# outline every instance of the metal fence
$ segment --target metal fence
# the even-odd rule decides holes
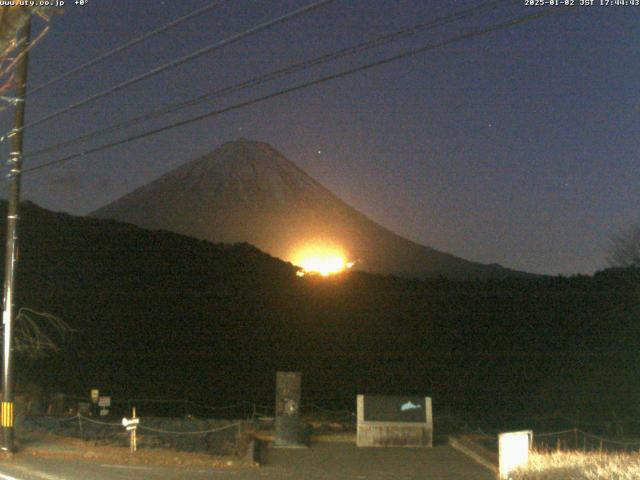
[[[163,448],[188,452],[204,452],[217,455],[227,455],[244,456],[247,444],[247,432],[251,429],[246,420],[235,421],[219,419],[170,418],[152,417],[142,417],[138,426],[138,442],[142,448]],[[53,433],[60,436],[77,438],[99,445],[129,446],[130,436],[122,422],[117,422],[112,419],[98,419],[78,414],[70,417],[44,416],[25,416],[20,425],[22,431],[27,432]]]
[[[533,448],[537,450],[546,451],[558,450],[556,451],[572,450],[610,452],[617,452],[619,451],[632,452],[640,451],[640,440],[622,439],[612,439],[584,431],[578,428],[571,429],[553,432],[539,433],[533,435]]]
[[[244,400],[224,405],[208,405],[188,399],[134,398],[123,400],[112,399],[106,416],[98,416],[98,409],[94,409],[91,415],[87,409],[92,404],[88,398],[57,394],[55,408],[49,407],[47,414],[21,414],[17,421],[23,431],[49,433],[107,445],[128,446],[130,437],[121,421],[122,417],[130,417],[134,406],[140,418],[137,433],[139,448],[166,448],[179,451],[204,452],[219,455],[244,455],[256,430],[272,430],[275,408],[271,406]],[[306,402],[301,416],[310,429],[317,432],[325,432],[334,429],[355,428],[355,413],[348,409],[332,409],[314,402]]]
[[[229,419],[253,419],[261,417],[274,417],[275,405],[267,405],[246,400],[242,400],[222,405],[210,405],[188,399],[144,398],[132,398],[130,399],[111,399],[110,415],[125,416],[131,413],[133,406],[146,415],[157,417],[187,417],[206,418],[211,417]],[[303,416],[340,421],[355,421],[355,408],[332,408],[313,401],[303,402],[301,407]],[[90,399],[83,397],[64,395],[55,412],[48,412],[59,415],[72,414],[78,413],[78,404],[90,404]]]

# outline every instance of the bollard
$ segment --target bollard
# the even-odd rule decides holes
[[[504,480],[510,479],[510,473],[519,468],[527,465],[531,446],[533,432],[530,430],[525,431],[502,433],[498,435],[499,453],[499,479]]]

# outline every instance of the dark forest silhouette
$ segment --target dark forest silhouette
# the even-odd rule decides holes
[[[21,359],[18,365],[20,381],[82,395],[95,386],[119,399],[139,395],[197,399],[211,404],[241,399],[269,402],[273,397],[273,381],[276,369],[302,370],[304,398],[328,402],[350,402],[357,393],[424,393],[433,396],[435,407],[479,411],[545,412],[556,411],[631,414],[637,409],[640,380],[637,373],[640,314],[640,268],[612,268],[590,276],[519,278],[479,281],[413,280],[355,272],[332,278],[296,277],[296,267],[264,254],[248,244],[221,245],[166,232],[155,232],[112,221],[58,214],[24,203],[16,304],[52,313],[68,322],[77,332],[61,353],[44,361]]]

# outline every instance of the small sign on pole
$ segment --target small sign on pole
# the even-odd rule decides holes
[[[99,397],[99,390],[97,389],[91,389],[90,392],[91,403],[95,403],[94,404],[98,403]]]
[[[108,416],[109,414],[109,408],[111,404],[111,397],[104,396],[100,396],[98,400],[99,414],[101,417]]]
[[[128,420],[125,416],[122,420],[122,424],[126,429],[126,430],[130,432],[130,451],[134,453],[137,449],[137,441],[136,434],[137,428],[139,424],[139,418],[136,417],[136,410],[134,406],[132,412],[132,417]]]

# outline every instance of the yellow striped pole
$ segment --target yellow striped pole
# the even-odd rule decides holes
[[[10,179],[7,211],[5,257],[3,313],[4,331],[3,343],[2,386],[2,413],[1,417],[2,429],[2,450],[10,452],[14,450],[13,406],[14,394],[13,338],[15,273],[18,261],[17,251],[20,190],[20,182],[22,163],[24,121],[25,111],[26,87],[31,21],[31,9],[27,9],[28,17],[26,23],[20,32],[18,40],[20,47],[16,53],[16,58],[21,58],[20,62],[16,68],[15,91],[15,96],[18,101],[14,110],[14,126],[9,155]]]
[[[14,420],[14,402],[4,402],[4,400],[1,404],[1,415],[0,419],[2,427],[9,428],[13,428]]]

